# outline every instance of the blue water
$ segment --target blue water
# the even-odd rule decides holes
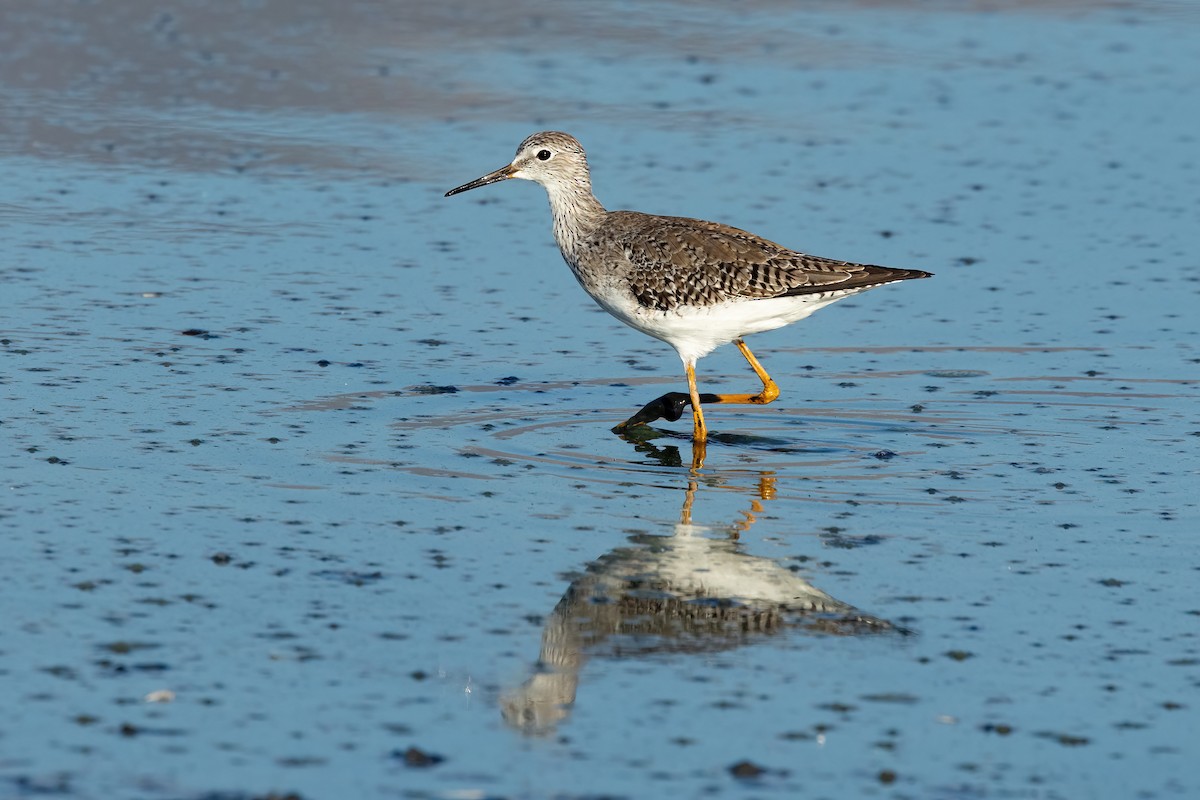
[[[1192,797],[1200,790],[1197,748],[1200,368],[1195,230],[1200,8],[1181,3],[976,10],[932,4],[729,9],[695,4],[489,7],[351,4],[174,7],[138,2],[0,11],[0,158],[5,174],[0,255],[0,530],[4,543],[0,797],[140,798],[381,797]],[[784,393],[769,407],[709,412],[714,441],[695,472],[685,419],[625,442],[607,429],[684,378],[675,354],[596,309],[560,263],[541,188],[516,181],[444,200],[444,191],[504,164],[522,137],[543,127],[570,130],[588,147],[598,197],[609,206],[718,219],[820,255],[930,270],[937,278],[869,292],[750,342]],[[834,609],[815,615],[716,587],[722,571],[745,569],[769,586],[812,586]],[[742,392],[755,380],[728,347],[700,363],[704,386]],[[698,598],[679,585],[681,571],[712,590]],[[543,697],[522,723],[512,704]]]

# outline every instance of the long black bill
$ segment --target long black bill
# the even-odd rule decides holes
[[[511,164],[449,191],[444,195],[447,197],[511,178],[514,170]]]

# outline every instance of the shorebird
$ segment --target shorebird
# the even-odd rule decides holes
[[[536,181],[548,192],[555,239],[563,257],[581,286],[600,306],[621,321],[674,347],[684,364],[689,393],[670,392],[654,400],[612,430],[619,433],[657,419],[678,420],[688,404],[693,410],[693,441],[703,445],[708,435],[701,404],[768,404],[779,396],[779,388],[746,345],[742,337],[789,325],[838,300],[883,284],[931,276],[928,272],[854,263],[807,255],[729,225],[681,217],[661,216],[632,211],[607,211],[593,194],[586,153],[576,138],[563,132],[548,131],[533,134],[522,142],[510,164],[447,192],[446,197],[512,178]],[[763,385],[756,394],[700,394],[694,370],[697,360],[729,341],[735,343]]]

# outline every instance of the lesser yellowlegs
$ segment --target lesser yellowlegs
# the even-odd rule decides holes
[[[564,259],[583,288],[601,307],[626,324],[673,346],[684,363],[689,393],[671,392],[653,401],[613,430],[620,431],[661,418],[677,421],[688,404],[693,412],[693,440],[702,443],[708,438],[701,403],[766,404],[779,397],[778,387],[745,344],[742,337],[799,321],[827,304],[885,283],[931,276],[928,272],[845,262],[803,254],[731,226],[688,218],[660,216],[630,211],[607,211],[593,195],[585,150],[572,135],[551,131],[532,134],[520,144],[512,163],[446,193],[446,197],[511,178],[533,180],[548,191],[555,238]],[[695,361],[725,343],[734,342],[763,384],[757,394],[700,394],[696,388]]]

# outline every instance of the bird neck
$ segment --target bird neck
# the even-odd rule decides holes
[[[552,214],[556,242],[564,255],[569,256],[575,253],[581,242],[587,239],[599,226],[607,212],[592,192],[589,180],[586,175],[568,183],[559,183],[546,187]]]

